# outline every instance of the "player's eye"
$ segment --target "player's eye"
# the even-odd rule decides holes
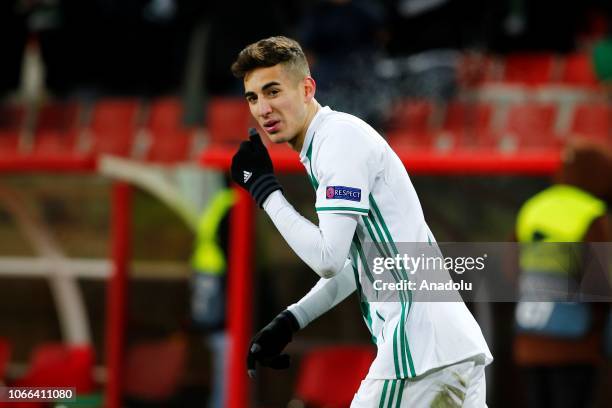
[[[249,96],[245,99],[247,99],[248,103],[252,104],[256,102],[257,101],[257,97],[255,96]]]
[[[276,89],[271,89],[268,93],[269,96],[275,96],[279,94],[280,92],[280,90]]]

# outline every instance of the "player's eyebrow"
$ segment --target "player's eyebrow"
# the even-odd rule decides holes
[[[281,83],[274,81],[273,81],[266,84],[262,87],[262,91],[264,91],[269,88],[273,86],[281,85],[279,84]]]
[[[268,83],[267,83],[261,88],[262,92],[271,87],[281,85],[279,82],[273,81]],[[255,92],[249,91],[247,92],[245,92],[244,97],[247,99],[253,96],[256,96]]]

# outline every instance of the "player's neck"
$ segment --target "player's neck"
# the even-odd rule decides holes
[[[314,117],[321,107],[321,105],[313,98],[309,106],[307,107],[308,111],[301,131],[295,138],[288,142],[291,148],[295,151],[299,153],[301,152],[307,131]]]

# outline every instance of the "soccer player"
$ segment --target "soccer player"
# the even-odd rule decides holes
[[[316,209],[320,225],[315,225],[300,215],[284,197],[267,151],[256,131],[251,130],[249,140],[243,142],[233,158],[231,170],[233,180],[248,191],[269,216],[281,234],[298,256],[321,277],[309,293],[282,312],[253,338],[248,352],[247,363],[250,375],[254,375],[257,363],[274,368],[287,368],[290,357],[282,352],[295,332],[335,306],[356,290],[361,300],[361,312],[377,346],[377,355],[353,400],[351,407],[418,407],[443,406],[486,407],[484,366],[493,360],[478,325],[462,302],[412,302],[409,296],[394,302],[371,302],[363,293],[363,286],[372,284],[366,278],[368,267],[364,252],[365,245],[376,245],[388,254],[397,253],[396,242],[436,242],[425,221],[419,201],[403,164],[383,138],[366,123],[356,117],[321,106],[315,98],[316,85],[300,45],[287,37],[270,37],[243,48],[232,66],[233,75],[243,79],[246,100],[255,119],[272,143],[287,143],[298,153],[316,193]]]

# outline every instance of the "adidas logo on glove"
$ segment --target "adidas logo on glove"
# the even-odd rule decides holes
[[[251,177],[253,173],[252,172],[244,171],[243,172],[243,182],[245,183],[249,182],[248,181]]]

